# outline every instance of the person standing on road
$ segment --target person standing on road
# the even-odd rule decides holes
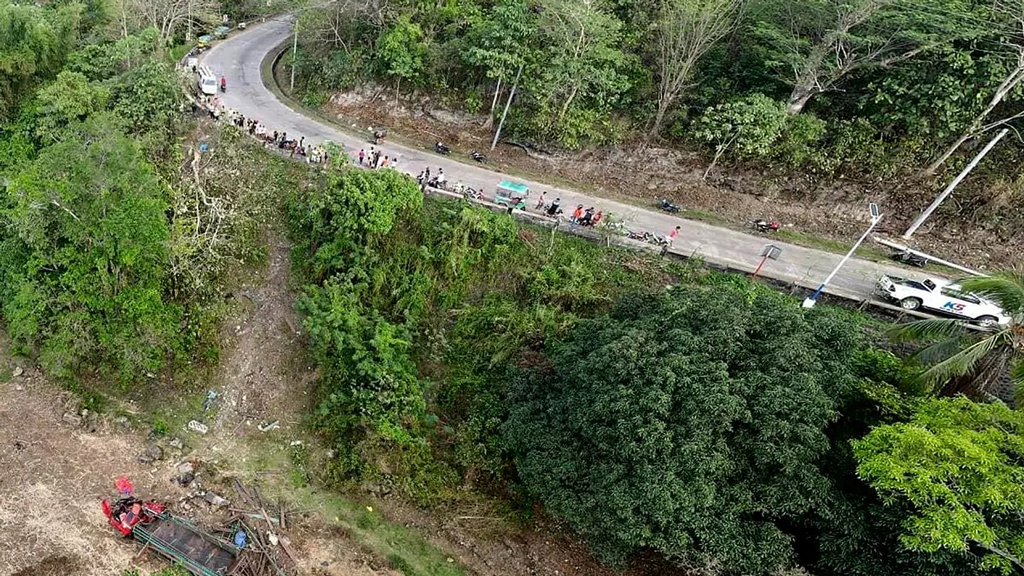
[[[547,214],[553,217],[557,216],[560,210],[560,198],[556,198],[547,210]]]
[[[546,197],[546,191],[542,191],[539,198],[535,208],[539,210],[544,208]]]
[[[360,149],[359,153],[358,154],[358,163],[361,167],[363,165],[365,156],[365,152],[364,149]]]
[[[677,225],[669,234],[667,240],[667,247],[671,248],[672,247],[680,232],[681,226]]]

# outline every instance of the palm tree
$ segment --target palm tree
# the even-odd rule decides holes
[[[996,384],[1008,376],[1019,395],[1024,393],[1024,274],[1019,270],[1010,270],[986,277],[975,277],[962,280],[960,284],[963,290],[985,298],[1000,306],[1012,318],[1008,324],[969,329],[960,319],[930,319],[917,321],[895,328],[891,333],[896,341],[923,341],[931,343],[916,354],[916,358],[929,366],[920,377],[937,392],[944,395],[964,394],[978,398],[988,397]]]

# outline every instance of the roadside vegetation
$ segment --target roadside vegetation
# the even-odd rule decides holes
[[[598,151],[618,145],[641,167],[658,151],[645,151],[648,144],[683,149],[683,176],[660,193],[694,185],[690,173],[721,177],[725,190],[739,186],[755,196],[776,189],[786,198],[809,201],[829,189],[841,196],[852,188],[897,196],[933,186],[928,176],[961,169],[982,144],[1002,127],[1019,127],[1024,68],[1021,0],[990,2],[826,2],[782,0],[661,0],[657,1],[477,0],[447,4],[443,9],[403,0],[381,4],[334,0],[301,12],[298,56],[284,55],[284,64],[295,69],[296,94],[309,106],[323,106],[341,91],[372,96],[365,105],[385,112],[395,102],[410,108],[414,119],[444,109],[472,114],[484,127],[495,129],[514,89],[502,138],[541,152]],[[945,208],[962,218],[982,223],[1005,239],[1017,237],[1008,208],[1022,197],[1017,167],[1022,149],[1019,139],[1004,139],[960,190],[960,206]],[[610,175],[611,188],[646,184]],[[470,131],[468,121],[451,133]],[[601,184],[598,170],[587,182]],[[756,181],[744,187],[744,175]]]
[[[401,497],[432,512],[466,499],[485,499],[525,523],[539,512],[563,520],[611,567],[652,565],[706,574],[933,575],[1013,574],[1024,570],[1024,419],[987,393],[998,378],[1024,379],[1020,337],[1024,298],[1018,272],[978,282],[971,287],[1000,301],[1015,319],[999,332],[963,333],[953,324],[929,321],[898,332],[927,345],[918,356],[907,356],[878,321],[835,306],[801,310],[798,300],[755,282],[684,263],[558,234],[464,202],[425,199],[414,181],[392,170],[363,171],[336,159],[329,169],[307,168],[248,144],[226,126],[213,136],[187,114],[181,80],[164,59],[176,29],[128,28],[97,5],[64,2],[31,6],[0,2],[0,22],[14,23],[0,39],[0,61],[22,64],[1,83],[0,314],[19,354],[34,357],[49,375],[72,387],[101,383],[112,392],[154,393],[182,372],[218,361],[224,298],[233,272],[250,270],[266,258],[263,233],[272,225],[288,231],[307,353],[319,373],[306,424],[313,442],[296,482],[345,493],[365,488]],[[618,106],[612,92],[622,80],[599,72],[621,61],[636,32],[592,3],[546,5],[538,13],[506,2],[477,11],[512,19],[490,31],[534,33],[517,18],[583,22],[602,31],[583,51],[597,62],[547,78],[569,92],[528,95],[537,115],[514,122],[543,122],[557,139],[585,137]],[[346,501],[330,501],[340,521],[354,523],[357,540],[388,557],[406,574],[457,574],[460,570],[410,532]],[[402,52],[428,37],[413,17],[379,23],[364,13],[358,27],[380,26],[393,75],[415,85]],[[815,72],[815,84],[793,84],[787,122],[827,95],[816,90],[858,77],[803,60],[797,69]],[[211,177],[206,170],[217,137],[260,160],[261,171]],[[665,127],[681,121],[678,93],[663,111]],[[910,47],[931,37],[915,35],[889,54],[911,60]],[[438,34],[456,8],[430,11]],[[482,62],[519,66],[497,52],[479,56]],[[605,91],[595,116],[595,86]],[[554,52],[557,67],[573,53]],[[719,6],[730,23],[734,8]]]
[[[1002,462],[991,473],[1020,474],[1015,446],[1021,430],[981,417],[990,410],[1008,424],[1018,417],[1007,408],[933,395],[919,378],[925,367],[890,353],[878,325],[852,312],[830,307],[804,314],[795,299],[746,280],[553,235],[470,205],[424,200],[414,184],[397,174],[344,168],[288,202],[297,264],[308,286],[300,305],[321,372],[319,402],[311,424],[334,449],[319,467],[330,484],[367,483],[404,494],[428,506],[459,498],[467,486],[526,505],[536,501],[578,530],[605,561],[623,566],[640,551],[656,550],[682,565],[713,571],[768,574],[802,565],[815,574],[970,574],[982,569],[1011,570],[1020,552],[1003,523],[1020,527],[1002,511],[1021,508],[1021,491],[1004,481],[996,494],[963,493],[958,503],[940,495],[960,491],[960,478],[927,470],[952,457],[941,445],[917,445],[933,462],[902,456],[900,447],[878,439],[888,435],[953,434],[972,439],[973,457]],[[951,522],[949,516],[970,509],[974,524]],[[933,433],[928,413],[949,415]],[[920,464],[921,477],[910,483],[904,476]]]

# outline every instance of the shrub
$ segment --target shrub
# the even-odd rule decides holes
[[[822,502],[828,485],[816,462],[829,446],[824,430],[836,417],[834,399],[854,384],[845,369],[858,342],[853,325],[825,313],[806,315],[787,298],[759,287],[752,292],[721,288],[676,289],[664,296],[626,299],[611,316],[580,322],[563,344],[550,345],[552,370],[526,373],[513,382],[509,400],[510,417],[501,430],[523,482],[552,512],[570,522],[604,559],[621,564],[630,553],[648,547],[691,564],[728,567],[736,572],[766,574],[790,564],[793,552],[783,526]]]

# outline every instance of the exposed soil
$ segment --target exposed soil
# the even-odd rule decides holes
[[[866,180],[848,177],[825,182],[791,171],[769,167],[718,166],[705,182],[701,179],[709,161],[701,153],[641,144],[569,154],[550,154],[505,143],[488,152],[493,130],[483,127],[484,117],[441,111],[424,97],[396,105],[393,92],[367,87],[334,96],[324,110],[343,126],[386,126],[392,134],[428,149],[439,139],[451,147],[453,157],[467,157],[471,150],[486,151],[491,169],[520,174],[593,192],[598,195],[653,207],[659,198],[667,198],[686,209],[714,214],[715,223],[736,228],[756,216],[777,219],[788,228],[814,236],[848,242],[859,236],[869,218],[865,203],[878,202],[887,214],[878,232],[897,237],[946,182],[927,183],[908,177],[901,181]],[[1016,208],[1024,198],[1024,188],[1017,183],[1005,183],[980,191],[968,179],[915,236],[914,246],[941,257],[985,270],[1024,262],[1024,225]]]
[[[301,322],[294,307],[295,297],[289,289],[290,275],[290,247],[276,235],[271,237],[266,276],[261,278],[253,285],[244,285],[235,292],[239,313],[238,317],[225,325],[222,336],[225,350],[217,379],[221,386],[219,410],[212,428],[216,437],[259,433],[258,426],[276,421],[281,430],[288,431],[298,424],[307,402],[308,386],[316,374],[302,364],[298,354]]]
[[[377,502],[382,511],[389,517],[408,526],[419,528],[429,537],[432,544],[454,555],[461,564],[471,569],[474,574],[481,576],[533,575],[544,576],[685,576],[693,573],[669,564],[659,557],[640,557],[624,570],[615,570],[599,562],[583,541],[566,525],[543,515],[526,527],[512,525],[483,504],[450,506],[428,513],[397,501]]]
[[[6,399],[0,406],[0,466],[7,472],[0,477],[0,575],[33,576],[116,576],[134,564],[146,573],[166,565],[162,560],[145,555],[137,558],[138,546],[116,535],[101,513],[99,501],[113,496],[113,480],[122,474],[131,477],[140,495],[170,503],[173,510],[213,529],[227,514],[181,501],[191,489],[173,483],[177,464],[186,460],[207,464],[203,487],[235,499],[229,479],[237,474],[257,482],[276,473],[253,464],[272,443],[286,446],[296,437],[315,372],[303,363],[299,320],[289,286],[290,264],[288,245],[272,235],[267,270],[234,292],[237,315],[224,326],[225,351],[210,388],[218,392],[217,416],[210,420],[206,436],[174,429],[165,437],[154,437],[146,427],[108,416],[85,415],[79,423],[82,407],[71,394],[48,382],[33,365],[22,359],[10,360],[6,342],[0,340],[0,382],[0,393]],[[386,517],[417,531],[475,575],[611,576],[620,573],[603,566],[566,527],[545,519],[525,528],[514,526],[482,506],[458,506],[428,513],[394,499],[374,503]],[[358,546],[343,531],[315,512],[294,511],[286,532],[299,574],[315,576],[400,576],[390,562]],[[646,562],[643,567],[625,571],[626,576],[668,575],[674,572]],[[162,446],[163,456],[155,462],[141,463],[138,458],[153,444]],[[264,433],[258,427],[276,421],[277,428]],[[181,450],[168,445],[173,439],[185,439]]]
[[[0,574],[35,576],[66,574],[105,576],[118,575],[132,560],[137,550],[110,531],[100,507],[100,499],[113,496],[113,482],[116,475],[127,474],[133,479],[138,489],[156,498],[167,499],[172,495],[164,466],[141,464],[136,458],[145,448],[145,438],[140,434],[119,432],[111,423],[101,420],[80,427],[63,421],[64,414],[80,415],[80,405],[71,395],[50,384],[30,365],[5,362],[8,355],[6,342],[0,342],[0,371],[9,375],[17,369],[25,371],[0,385],[0,465],[4,472],[0,477]]]

